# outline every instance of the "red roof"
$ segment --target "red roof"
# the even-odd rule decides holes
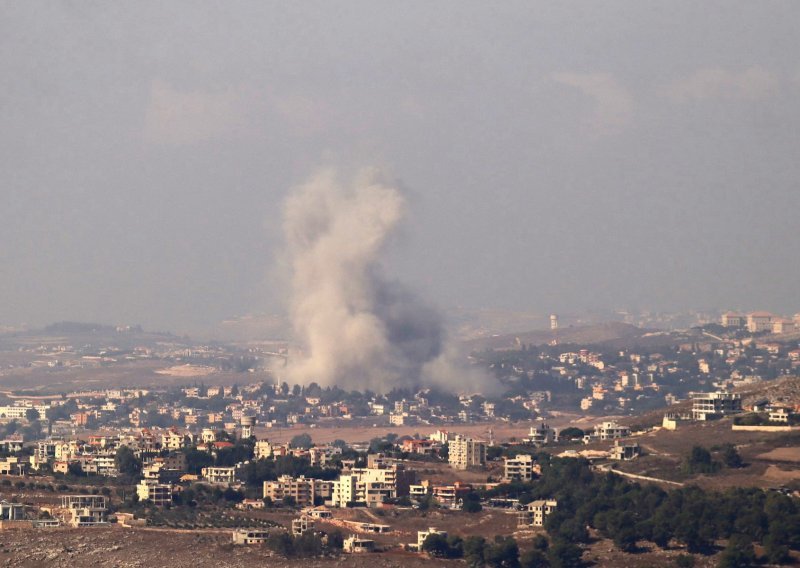
[[[213,446],[218,449],[224,448],[233,447],[234,443],[233,445],[231,442],[225,441],[217,441],[213,443]]]

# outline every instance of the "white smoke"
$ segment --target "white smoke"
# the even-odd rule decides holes
[[[386,278],[382,269],[381,258],[390,237],[397,231],[407,213],[407,201],[398,189],[381,181],[378,172],[361,172],[349,185],[342,185],[333,171],[325,171],[293,191],[286,201],[284,211],[284,229],[291,273],[291,318],[296,338],[302,345],[302,355],[289,359],[289,379],[304,384],[336,385],[343,388],[385,392],[393,388],[437,384],[467,388],[463,381],[470,373],[458,371],[452,363],[451,349],[445,349],[445,334],[440,316],[399,283]]]

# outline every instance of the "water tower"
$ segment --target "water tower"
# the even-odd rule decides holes
[[[241,439],[248,439],[252,437],[253,433],[253,428],[255,425],[256,419],[252,416],[242,416],[241,421]]]

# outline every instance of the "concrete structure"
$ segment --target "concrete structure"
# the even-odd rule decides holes
[[[543,527],[547,516],[557,509],[557,501],[553,500],[535,500],[526,505],[524,510],[520,511],[518,515],[518,528],[539,527]]]
[[[558,441],[558,431],[550,427],[546,422],[543,421],[538,424],[530,428],[528,437],[523,440],[526,443],[537,445],[544,445]]]
[[[510,481],[530,481],[533,475],[534,461],[532,455],[518,455],[514,458],[505,458],[504,469],[504,479]]]
[[[314,506],[316,497],[325,500],[332,496],[334,482],[302,477],[294,478],[289,475],[283,475],[275,481],[265,481],[263,485],[263,497],[278,502],[282,502],[287,498],[292,498],[297,505],[303,507]]]
[[[61,498],[61,508],[66,511],[66,517],[65,521],[73,527],[82,527],[101,526],[107,524],[107,498],[103,496],[93,495],[66,495]]]
[[[458,435],[454,439],[448,443],[449,455],[448,459],[450,466],[456,469],[464,470],[470,467],[484,467],[486,460],[486,442],[475,440],[471,438]]]
[[[641,449],[638,443],[622,443],[618,440],[615,440],[614,444],[609,452],[609,458],[613,460],[622,461],[628,461],[634,459],[640,455],[641,455]]]
[[[315,521],[309,516],[305,515],[301,515],[300,517],[292,520],[292,534],[295,536],[300,536],[305,532],[309,530],[313,530],[315,526]]]
[[[20,503],[15,503],[2,500],[0,503],[0,520],[5,521],[13,521],[25,519],[24,505]]]
[[[232,532],[232,540],[234,544],[241,545],[247,545],[262,544],[266,542],[269,537],[269,531],[265,529],[238,529]]]
[[[747,319],[743,314],[739,314],[734,312],[729,312],[722,315],[721,322],[721,326],[728,328],[741,328],[745,326]]]
[[[630,428],[618,424],[618,423],[611,421],[606,421],[595,427],[595,435],[602,441],[612,440],[614,439],[626,437],[630,435]]]
[[[692,419],[702,421],[715,419],[742,412],[741,395],[733,393],[723,392],[714,392],[712,393],[689,393],[692,400]]]
[[[343,541],[343,552],[348,553],[363,553],[375,551],[375,541],[359,537],[355,535],[352,535]]]
[[[233,484],[235,480],[235,467],[208,467],[206,468],[202,468],[201,473],[204,480],[205,481],[212,484]]]
[[[440,535],[446,538],[448,534],[446,531],[440,530],[434,527],[430,527],[426,530],[418,531],[416,546],[412,544],[409,548],[414,548],[418,551],[422,551],[425,540],[431,535]]]
[[[149,501],[158,506],[171,505],[174,489],[172,483],[160,483],[155,480],[142,479],[137,486],[137,495],[140,501]]]

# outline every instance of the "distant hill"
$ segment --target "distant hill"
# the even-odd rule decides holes
[[[587,345],[614,341],[640,338],[651,332],[633,325],[619,322],[604,323],[582,326],[569,326],[558,330],[558,343],[570,343]],[[537,330],[520,333],[506,334],[468,340],[463,343],[467,349],[471,351],[475,350],[494,349],[498,350],[515,349],[523,345],[541,345],[550,343],[555,336],[552,330]]]

